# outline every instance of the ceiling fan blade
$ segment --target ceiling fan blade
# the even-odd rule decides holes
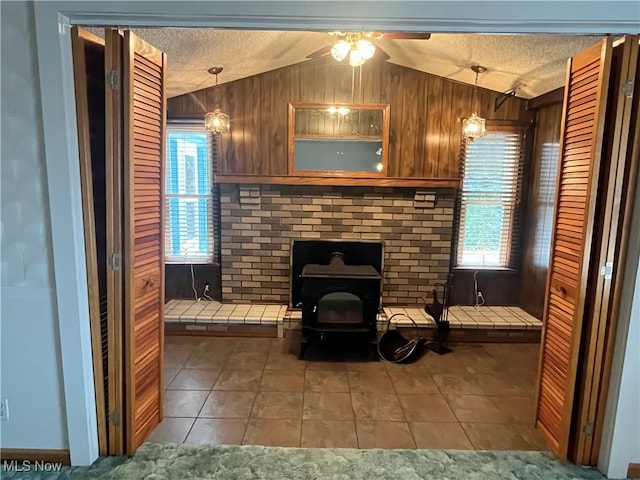
[[[331,50],[333,46],[334,45],[330,44],[323,47],[316,51],[309,54],[306,58],[311,59],[319,58],[323,56],[328,54]]]
[[[376,45],[376,49],[374,53],[374,58],[375,58],[381,61],[386,61],[390,59],[390,55],[386,53],[383,49]]]
[[[420,39],[425,40],[430,39],[431,33],[423,32],[388,32],[384,33],[380,32],[373,32],[371,36],[376,39]]]

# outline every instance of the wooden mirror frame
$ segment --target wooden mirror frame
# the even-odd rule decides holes
[[[338,103],[334,104],[314,103],[293,102],[288,104],[288,171],[289,175],[317,177],[322,176],[354,177],[359,178],[378,178],[387,176],[389,153],[389,114],[390,108],[389,104],[356,104]],[[382,143],[382,152],[381,156],[382,170],[378,172],[374,171],[316,170],[295,170],[295,142],[296,138],[295,127],[296,109],[327,109],[330,107],[338,108],[343,107],[352,110],[370,110],[382,112],[382,125],[380,139]],[[359,136],[342,136],[319,136],[320,138],[335,139],[356,139],[354,138],[371,139],[375,137]]]

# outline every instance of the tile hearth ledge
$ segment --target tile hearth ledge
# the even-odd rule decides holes
[[[284,328],[299,329],[301,322],[301,311],[297,309],[289,309],[287,305],[271,304],[245,304],[223,303],[215,301],[169,300],[165,305],[165,322],[200,325],[253,325],[272,326],[277,328],[278,336],[282,336]],[[509,330],[541,331],[542,322],[517,307],[467,306],[453,306],[448,309],[451,329]],[[436,328],[433,319],[420,308],[412,306],[383,307],[383,313],[378,315],[377,327],[379,331],[385,330],[388,317],[400,313],[410,316],[421,328]],[[403,317],[396,317],[391,324],[391,328],[406,327],[411,325],[411,321]]]

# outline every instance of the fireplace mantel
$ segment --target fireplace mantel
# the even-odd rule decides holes
[[[458,188],[462,185],[460,178],[441,178],[383,177],[353,177],[333,175],[321,176],[287,175],[214,175],[214,183],[225,184],[266,184],[289,185],[318,185],[351,186],[394,187],[418,187],[447,188]]]

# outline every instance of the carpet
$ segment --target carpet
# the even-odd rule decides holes
[[[487,451],[319,449],[248,446],[200,446],[145,443],[128,461],[121,457],[102,458],[90,467],[67,467],[56,473],[2,471],[2,479],[47,480],[79,479],[96,480],[170,480],[209,479],[240,480],[456,480],[600,480],[605,478],[598,471],[558,462],[550,454],[541,452],[499,452]]]

